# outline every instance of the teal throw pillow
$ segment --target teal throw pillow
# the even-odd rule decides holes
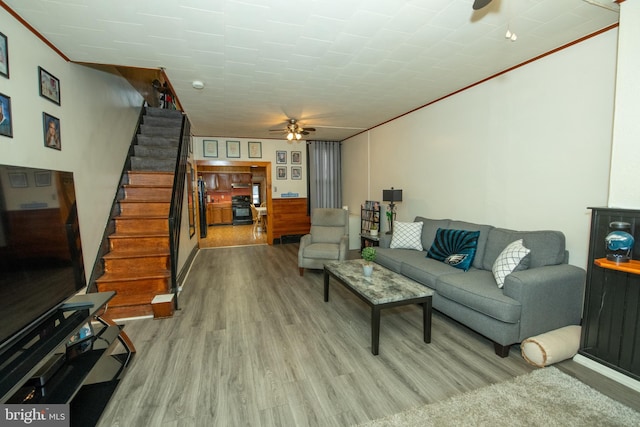
[[[454,267],[467,271],[470,267],[473,261],[477,248],[477,241],[481,231],[474,231],[438,228],[436,236],[432,245],[427,254],[427,257],[446,263]]]

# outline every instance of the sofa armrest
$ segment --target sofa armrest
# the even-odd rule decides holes
[[[342,235],[339,245],[339,260],[344,260],[346,259],[349,248],[349,237],[348,235],[344,235],[343,237]]]
[[[389,234],[384,233],[386,234],[379,234],[379,247],[384,248],[389,248],[391,242],[392,236],[393,235]]]
[[[503,289],[504,294],[520,302],[522,307],[520,333],[520,340],[565,326],[580,324],[584,295],[586,272],[582,269],[573,265],[561,264],[560,265],[546,266],[515,272],[506,277]]]

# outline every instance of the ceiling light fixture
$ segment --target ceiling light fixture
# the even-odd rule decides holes
[[[192,86],[194,89],[201,90],[205,87],[204,82],[197,80],[192,82]]]

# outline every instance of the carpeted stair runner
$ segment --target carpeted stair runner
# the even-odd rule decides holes
[[[131,159],[131,169],[135,171],[150,171],[173,172],[175,168],[182,121],[182,112],[175,110],[170,110],[147,107],[137,138],[137,144],[134,148],[134,155]]]

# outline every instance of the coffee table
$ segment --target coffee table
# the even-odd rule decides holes
[[[380,311],[385,308],[413,304],[422,304],[423,310],[423,338],[425,343],[431,343],[431,323],[433,290],[401,275],[391,271],[375,263],[372,277],[364,277],[363,270],[364,259],[344,261],[332,261],[324,264],[324,301],[329,302],[329,284],[330,276],[334,278],[371,307],[372,312],[371,331],[373,355],[379,355]]]

